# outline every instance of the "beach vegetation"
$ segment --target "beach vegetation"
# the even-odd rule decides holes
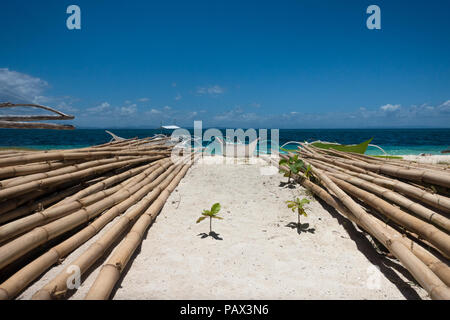
[[[285,177],[288,177],[288,183],[290,183],[290,180],[292,176],[292,174],[298,174],[301,170],[306,172],[306,168],[304,163],[302,160],[298,159],[298,155],[295,155],[288,158],[289,159],[284,159],[284,158],[279,161],[280,173],[283,173]],[[289,168],[288,170],[287,170],[281,166],[285,166]]]
[[[306,198],[297,198],[292,201],[286,201],[288,208],[290,208],[293,212],[297,212],[298,220],[297,225],[297,229],[299,230],[301,226],[300,218],[302,215],[306,217],[308,216],[304,207],[305,205],[311,203],[309,202],[311,201]]]
[[[213,204],[210,210],[204,209],[201,216],[197,219],[196,223],[198,223],[202,221],[207,218],[209,218],[210,224],[210,235],[212,232],[212,219],[218,219],[222,220],[224,218],[220,216],[218,216],[219,210],[220,212],[221,207],[220,203],[216,203],[214,204]]]

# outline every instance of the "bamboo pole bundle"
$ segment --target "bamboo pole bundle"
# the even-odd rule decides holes
[[[163,158],[165,156],[157,155],[153,156],[142,157],[135,159],[117,162],[103,165],[79,171],[34,181],[20,185],[0,190],[0,199],[5,200],[14,197],[16,197],[33,190],[50,185],[55,185],[64,183],[67,180],[80,180],[84,178],[98,175],[110,170],[119,168],[132,163],[136,164],[144,162],[149,162]]]
[[[153,163],[143,165],[136,168],[132,168],[119,174],[115,175],[97,183],[89,187],[84,189],[72,196],[66,198],[57,204],[55,205],[60,205],[77,199],[81,199],[89,195],[94,193],[105,189],[115,184],[132,177],[142,172],[150,167],[154,166],[160,163],[168,161],[167,157],[162,159],[158,160]]]
[[[131,186],[136,189],[135,185],[139,186],[143,184],[142,180],[149,177],[152,178],[156,175],[149,176],[155,172],[157,176],[170,165],[169,161],[164,162],[156,163],[157,165],[151,166],[138,175],[130,178],[122,183],[112,188],[104,190],[98,192],[82,198],[77,197],[70,201],[57,205],[55,205],[47,209],[14,221],[0,227],[0,243],[5,241],[17,235],[28,231],[35,227],[43,225],[70,214],[77,210],[85,208],[110,196],[112,196],[116,193]],[[14,211],[10,216],[16,214]]]
[[[0,285],[0,300],[11,299],[18,295],[25,287],[49,268],[76,249],[97,233],[108,223],[121,213],[128,209],[127,213],[119,220],[129,219],[145,210],[157,195],[160,185],[164,185],[173,178],[174,172],[178,169],[174,166],[170,166],[167,170],[151,183],[141,190],[123,202],[110,209],[86,227],[61,243],[51,249],[21,269]],[[113,232],[113,228],[110,228],[107,233]],[[131,209],[131,205],[137,202],[137,204]],[[59,292],[64,287],[57,287]],[[144,195],[150,191],[149,190],[154,190],[148,194]],[[123,225],[120,222],[116,224]]]
[[[32,212],[32,210],[24,210],[24,208],[30,208],[33,206],[28,203],[31,201],[39,201],[38,198],[54,192],[79,184],[86,186],[88,186],[92,183],[95,183],[98,177],[92,179],[88,178],[73,182],[69,180],[61,184],[57,185],[51,185],[47,187],[40,187],[39,189],[29,192],[24,195],[4,201],[0,202],[0,224],[9,219],[5,216],[11,214],[14,219],[15,215],[10,213],[20,207],[21,212],[24,212],[24,216],[28,212]]]
[[[161,168],[156,170],[145,179],[139,183],[123,188],[112,195],[81,209],[59,219],[42,226],[36,228],[7,243],[0,248],[0,269],[21,257],[33,249],[62,234],[90,220],[116,204],[124,200],[142,187],[156,178],[166,168]]]
[[[331,154],[343,158],[349,159],[360,160],[365,162],[378,164],[383,163],[398,165],[407,167],[415,169],[420,168],[428,168],[433,170],[442,171],[448,172],[449,167],[432,164],[424,163],[420,163],[412,161],[401,159],[385,158],[381,157],[377,157],[361,154],[350,152],[345,152],[337,150],[329,149],[326,150],[318,148],[314,146],[308,146],[317,152],[326,154],[326,151]]]
[[[0,223],[8,222],[15,219],[26,215],[34,211],[39,210],[43,210],[44,207],[48,205],[58,201],[79,191],[86,187],[84,184],[80,184],[64,189],[61,191],[50,195],[38,201],[34,201],[32,204],[22,206],[16,209],[10,211],[5,214],[0,215]],[[0,229],[4,226],[0,226]],[[2,241],[0,238],[0,244]]]
[[[442,228],[447,231],[450,231],[450,219],[415,202],[391,190],[369,182],[367,181],[343,172],[339,172],[337,169],[328,166],[318,161],[310,160],[311,163],[320,169],[329,171],[329,174],[340,179],[351,183],[366,190],[383,197],[411,211],[421,218]]]
[[[334,168],[338,169],[344,172],[368,181],[381,186],[394,190],[403,194],[414,198],[433,207],[446,213],[450,213],[450,199],[441,195],[431,193],[423,189],[404,182],[387,177],[368,172],[366,173],[353,169],[358,167],[340,163],[339,161],[331,160],[317,156],[306,155],[306,157],[320,160],[327,163],[335,166]]]
[[[356,202],[341,189],[325,174],[320,170],[311,166],[313,174],[317,176],[330,192],[334,193],[353,215],[359,219],[371,234],[375,237],[402,263],[420,284],[430,295],[434,299],[450,299],[450,288],[446,286],[444,282],[432,271],[399,240],[393,237],[390,237],[388,233],[377,224],[367,217],[370,216]]]
[[[164,188],[174,180],[180,172],[181,166],[177,165],[171,173],[166,176],[164,180],[142,199],[140,203],[124,215],[104,234],[81,255],[72,262],[66,269],[74,265],[78,267],[82,276],[99,258],[103,256],[106,251],[127,229],[145,210],[158,196]],[[67,280],[70,275],[64,270],[34,294],[32,299],[53,299],[63,296],[67,290]]]
[[[341,189],[322,171],[311,165],[311,171],[316,178],[327,188],[330,193],[336,196],[355,217],[361,221],[363,228],[380,241],[409,271],[414,277],[427,291],[433,299],[450,299],[450,288],[418,257],[420,252],[414,252],[407,247],[405,243],[388,233],[386,228],[381,228],[379,223],[374,222],[374,217],[365,212],[366,211]],[[311,164],[304,158],[302,158],[307,165]],[[426,257],[431,257],[428,254]]]
[[[386,201],[368,192],[354,186],[332,175],[328,177],[342,189],[374,208],[399,225],[407,228],[427,240],[434,245],[448,257],[450,257],[450,236],[436,227],[408,214],[397,207],[392,205]]]
[[[85,299],[90,300],[104,300],[108,299],[123,270],[124,270],[134,252],[142,241],[145,233],[164,205],[172,191],[174,190],[189,168],[191,164],[186,164],[176,177],[164,190],[146,211],[143,215],[141,215],[125,238],[123,239],[107,262],[102,268],[94,283],[90,289]]]
[[[373,193],[383,197],[409,210],[414,213],[419,217],[442,228],[448,232],[450,232],[450,220],[444,216],[423,206],[418,203],[411,200],[397,193],[390,190],[371,183],[359,178],[350,176],[350,175],[338,173],[330,173],[330,175],[335,177],[341,180],[346,181],[354,185],[362,188]]]
[[[450,189],[450,174],[443,172],[437,172],[436,170],[424,169],[417,169],[405,168],[401,166],[390,164],[369,164],[358,161],[351,160],[345,159],[341,159],[342,162],[351,164],[364,169],[374,172],[379,172],[391,176],[408,180],[420,182],[425,182],[445,187]]]
[[[382,228],[393,237],[400,241],[415,255],[448,286],[450,286],[450,268],[449,264],[443,261],[431,253],[415,242],[405,237],[395,229],[377,219],[376,217],[367,214],[367,218]],[[371,234],[370,227],[368,227],[336,199],[329,193],[316,184],[302,176],[294,175],[292,178],[298,181],[306,188],[312,192],[350,220]],[[275,161],[274,160],[263,157],[264,160],[270,163]],[[288,167],[284,166],[284,170],[288,170]]]
[[[15,157],[3,159],[0,159],[0,167],[10,166],[33,163],[33,162],[52,161],[84,160],[89,159],[103,158],[119,156],[119,155],[126,156],[140,156],[162,154],[170,153],[171,147],[163,146],[155,146],[153,151],[115,151],[117,152],[109,151],[71,151],[73,150],[65,151],[58,151],[42,152],[22,155]]]

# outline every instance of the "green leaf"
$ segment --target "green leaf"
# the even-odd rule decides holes
[[[198,223],[205,219],[207,217],[205,216],[201,216],[203,217],[199,217],[196,222],[197,223]]]
[[[303,198],[300,203],[302,204],[300,205],[309,204],[310,202],[308,199],[304,198]]]
[[[213,215],[217,214],[220,210],[221,208],[220,203],[215,203],[211,208],[211,212]]]
[[[281,166],[286,164],[289,162],[287,160],[283,158],[283,160],[282,158],[279,162],[279,166]]]
[[[223,217],[217,216],[212,216],[212,218],[219,219],[221,219],[222,221]]]

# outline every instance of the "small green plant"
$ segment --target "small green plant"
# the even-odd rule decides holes
[[[282,174],[283,172],[285,177],[288,177],[288,183],[290,183],[290,181],[292,174],[298,174],[302,168],[304,172],[306,169],[304,162],[302,160],[298,159],[298,155],[294,155],[288,159],[281,159],[279,162],[280,171]],[[288,170],[287,171],[284,167],[283,169],[282,166],[286,166],[290,169]]]
[[[311,167],[309,164],[306,168],[305,173],[304,171],[304,176],[309,180],[311,180]]]
[[[300,220],[300,216],[302,215],[306,217],[308,215],[307,214],[304,207],[305,204],[309,204],[310,202],[311,201],[305,198],[301,199],[297,198],[293,201],[286,201],[289,209],[290,207],[293,212],[297,211],[298,215],[298,219],[297,228],[299,230],[301,225]]]
[[[221,208],[220,203],[216,203],[214,204],[213,204],[210,210],[203,210],[202,215],[202,216],[197,219],[196,223],[198,223],[209,217],[210,221],[210,235],[212,232],[212,219],[222,219],[224,218],[217,215],[219,212]]]

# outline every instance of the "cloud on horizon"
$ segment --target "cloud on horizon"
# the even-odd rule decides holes
[[[42,95],[44,90],[48,88],[49,84],[45,81],[39,78],[15,71],[10,70],[7,68],[0,68],[0,101],[3,101],[15,103],[34,103],[36,104],[45,102],[48,99]]]
[[[148,106],[150,99],[146,97],[129,99],[119,105],[108,101],[99,101],[98,105],[88,106],[79,106],[80,100],[69,96],[57,97],[47,95],[46,90],[50,89],[50,84],[45,80],[23,73],[0,67],[0,102],[27,103],[37,103],[48,104],[64,112],[75,115],[73,123],[77,126],[102,127],[116,126],[125,127],[158,127],[160,122],[171,123],[186,127],[193,127],[193,120],[203,120],[204,126],[215,127],[244,127],[281,128],[350,128],[379,127],[449,127],[450,121],[450,99],[434,105],[429,103],[406,106],[398,103],[387,103],[380,106],[364,107],[355,107],[354,111],[316,112],[304,112],[305,108],[297,109],[276,108],[272,113],[262,106],[261,102],[244,103],[227,108],[220,99],[215,99],[215,104],[219,109],[201,107],[188,105],[180,106],[178,102],[174,102],[172,95],[167,97],[168,101],[176,103],[175,107],[164,104]],[[216,85],[207,87],[197,87],[197,92],[200,96],[205,95],[216,97],[226,91],[222,87]],[[181,92],[175,97],[180,97],[177,101],[181,100]],[[276,112],[283,109],[287,111]]]

